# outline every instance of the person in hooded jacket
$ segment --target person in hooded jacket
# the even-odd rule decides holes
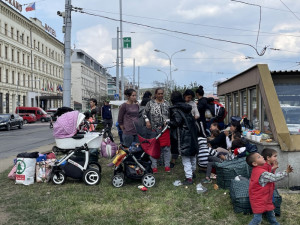
[[[192,107],[185,102],[181,93],[175,90],[171,95],[171,101],[173,105],[170,108],[170,120],[169,124],[171,129],[171,145],[173,145],[171,149],[176,150],[181,154],[183,164],[186,178],[183,182],[184,185],[189,185],[193,184],[193,178],[195,178],[196,162],[196,154],[198,150],[197,134],[197,130],[194,118],[191,113]]]

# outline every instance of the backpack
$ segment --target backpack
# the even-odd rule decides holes
[[[107,138],[105,138],[101,144],[101,153],[102,157],[109,158],[111,158],[115,156],[118,149],[118,148],[117,144],[112,141],[108,136]]]
[[[246,150],[237,156],[239,158],[244,157],[253,152],[258,152],[257,146],[254,144],[252,144],[243,137],[242,140],[245,144]]]
[[[213,101],[215,108],[214,106],[215,110],[215,117],[217,121],[218,122],[222,122],[225,118],[227,114],[227,112],[225,108],[222,104],[217,101]]]

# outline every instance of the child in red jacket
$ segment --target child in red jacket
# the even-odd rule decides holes
[[[248,225],[257,225],[261,223],[263,213],[266,212],[267,218],[270,223],[275,225],[280,224],[276,220],[274,212],[274,206],[272,200],[273,199],[274,183],[275,182],[280,180],[287,176],[287,174],[293,171],[292,167],[289,164],[286,171],[274,174],[268,171],[266,167],[266,162],[264,158],[258,153],[251,153],[245,158],[249,166],[253,167],[251,176],[250,180],[249,191],[249,197],[252,210],[254,214],[254,217]]]

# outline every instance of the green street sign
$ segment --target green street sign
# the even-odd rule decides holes
[[[131,47],[131,37],[123,37],[123,48],[126,49],[130,49]]]

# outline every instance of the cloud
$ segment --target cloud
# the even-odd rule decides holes
[[[243,7],[244,6],[240,4],[228,3],[229,2],[224,3],[224,0],[215,1],[212,3],[200,3],[199,0],[182,0],[178,5],[176,8],[176,14],[177,14],[186,19],[192,20],[201,17],[212,17],[217,16],[226,12],[226,13],[230,12],[235,9]]]
[[[76,34],[77,41],[76,44],[76,48],[84,50],[86,52],[94,58],[101,64],[103,65],[108,64],[112,65],[111,64],[116,61],[116,51],[112,49],[112,41],[111,36],[107,29],[101,25],[97,25],[83,30],[79,30]]]
[[[202,58],[208,57],[206,56],[208,55],[203,52],[199,52],[201,51],[194,53],[193,57],[198,59],[195,60],[195,63],[200,64],[204,62],[202,61],[206,60]]]
[[[169,61],[167,59],[159,58],[159,57],[158,53],[154,52],[155,46],[154,48],[154,44],[150,41],[147,41],[143,43],[138,45],[133,49],[131,50],[130,59],[126,58],[124,61],[125,66],[132,66],[132,59],[135,58],[136,60],[136,65],[141,66],[145,66],[150,65],[160,67],[165,67],[169,65]]]

